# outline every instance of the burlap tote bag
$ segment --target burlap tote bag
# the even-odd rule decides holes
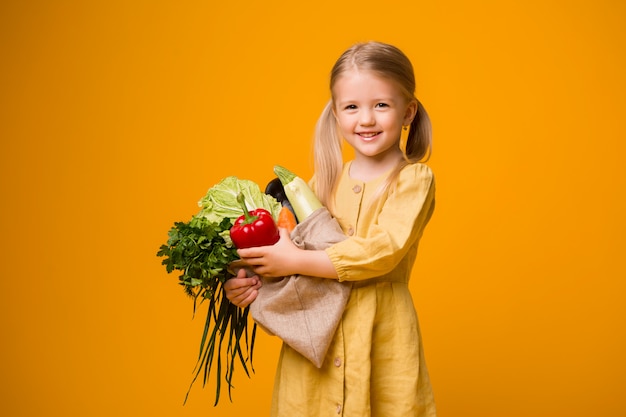
[[[262,278],[262,286],[255,301],[250,306],[250,311],[255,321],[267,332],[280,338],[291,347],[308,359],[317,367],[321,367],[346,305],[351,289],[351,283],[328,279],[297,275],[273,279]],[[339,225],[326,208],[320,208],[292,230],[291,237],[295,245],[306,250],[322,250],[346,238]]]

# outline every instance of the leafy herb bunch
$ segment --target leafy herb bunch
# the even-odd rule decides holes
[[[281,205],[272,197],[261,192],[257,184],[248,180],[241,180],[234,177],[227,177],[210,189],[199,203],[201,210],[187,222],[175,222],[173,227],[169,230],[167,243],[162,245],[157,253],[157,257],[165,257],[162,262],[168,273],[180,271],[179,284],[183,286],[184,292],[192,298],[194,315],[201,304],[207,303],[206,318],[193,378],[185,398],[185,402],[194,383],[202,373],[204,386],[208,380],[214,363],[216,363],[216,377],[217,387],[214,406],[219,402],[222,378],[222,367],[225,367],[224,378],[228,385],[229,398],[232,400],[231,392],[234,369],[238,359],[249,378],[252,364],[256,324],[252,325],[251,334],[248,325],[249,307],[242,309],[233,304],[227,299],[222,285],[235,274],[228,269],[231,263],[239,259],[229,233],[235,219],[242,214],[241,206],[237,200],[237,195],[241,192],[245,195],[246,205],[250,210],[257,208],[266,208],[276,219]]]
[[[183,272],[179,277],[180,283],[184,288],[185,293],[194,299],[194,313],[198,299],[211,299],[218,289],[219,284],[223,283],[233,275],[228,270],[228,265],[238,258],[236,251],[228,235],[233,223],[226,217],[218,224],[203,217],[194,216],[188,223],[176,222],[169,232],[167,244],[161,246],[157,256],[166,257],[162,262],[169,274],[176,270]]]

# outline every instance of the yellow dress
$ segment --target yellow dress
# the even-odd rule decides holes
[[[323,364],[320,369],[284,343],[282,347],[274,387],[271,415],[277,417],[317,417],[322,416],[377,417],[436,416],[436,411],[431,386],[424,358],[418,320],[407,284],[417,252],[420,237],[433,212],[435,187],[432,173],[429,167],[423,164],[407,165],[400,173],[395,189],[382,195],[373,205],[368,201],[377,191],[384,178],[363,182],[349,178],[349,162],[344,167],[336,195],[333,213],[344,231],[350,238],[332,246],[326,250],[338,273],[340,281],[353,281],[353,287],[347,306]]]

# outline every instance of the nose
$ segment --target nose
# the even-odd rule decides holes
[[[359,116],[359,121],[360,125],[365,126],[370,126],[375,124],[375,119],[374,112],[370,109],[361,109]]]

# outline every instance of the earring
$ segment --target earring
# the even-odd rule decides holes
[[[399,147],[401,151],[405,158],[406,158],[406,151],[409,133],[408,130],[408,126],[404,125],[403,125],[401,134],[400,136]]]

